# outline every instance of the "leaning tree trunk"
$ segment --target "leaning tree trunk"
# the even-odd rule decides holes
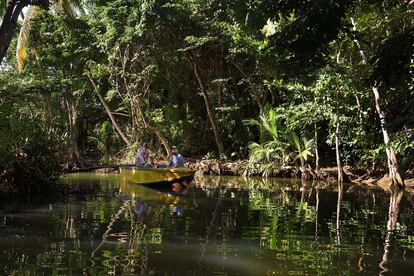
[[[392,182],[392,186],[405,187],[404,182],[399,172],[398,162],[395,151],[391,147],[389,143],[389,137],[388,130],[386,124],[386,115],[381,106],[382,99],[381,99],[379,91],[379,86],[376,82],[372,88],[372,90],[374,95],[376,111],[377,111],[380,121],[381,128],[383,136],[384,143],[386,147],[387,161],[389,172],[389,176]],[[363,50],[358,40],[354,38],[354,41],[365,64],[369,65],[369,61],[367,56]],[[353,18],[351,18],[351,23],[352,21],[354,31],[356,31],[356,24]]]
[[[405,187],[404,182],[399,172],[399,168],[397,159],[396,154],[389,144],[389,137],[388,130],[386,126],[386,116],[380,105],[380,101],[381,101],[379,92],[378,87],[374,86],[372,88],[373,93],[374,93],[376,109],[379,116],[384,141],[386,148],[387,160],[389,171],[389,175],[392,181],[393,186],[398,185],[396,186]]]
[[[139,100],[137,99],[138,100],[134,101],[137,112],[140,117],[145,128],[147,128],[153,132],[156,136],[160,142],[164,147],[165,150],[167,154],[167,156],[171,156],[172,154],[171,149],[169,145],[168,141],[162,133],[160,129],[155,127],[148,123],[148,122],[145,117],[144,113],[142,110],[141,105]]]
[[[109,107],[106,103],[104,99],[100,94],[96,83],[95,81],[90,74],[87,74],[88,77],[100,101],[109,117],[113,125],[121,137],[128,146],[129,147],[131,147],[132,144],[130,140],[127,136],[122,130],[118,124]]]
[[[256,88],[252,81],[251,80],[250,76],[247,75],[240,66],[236,62],[232,61],[231,62],[241,74],[246,81],[253,96],[259,108],[260,112],[261,113],[264,109],[264,103],[261,99],[256,90]]]
[[[6,10],[2,22],[0,29],[0,65],[6,55],[6,54],[11,41],[16,30],[18,18],[24,7],[28,5],[31,2],[28,0],[24,1],[20,0],[8,0]]]
[[[216,144],[218,149],[219,155],[222,155],[224,152],[224,148],[219,129],[218,125],[215,118],[215,115],[211,106],[211,104],[210,99],[202,81],[196,61],[189,58],[194,73],[198,83],[204,99],[207,112],[212,128],[214,135]]]
[[[257,91],[256,87],[252,81],[250,76],[242,69],[240,65],[238,65],[235,61],[231,61],[231,62],[240,73],[243,77],[247,83],[252,95],[255,100],[257,105],[259,108],[259,113],[261,114],[264,112],[266,100],[261,98],[257,92]],[[262,126],[260,126],[259,129],[259,133],[260,143],[263,144],[264,142],[264,138],[265,134]],[[272,100],[273,98],[273,93],[272,95]]]
[[[125,86],[128,96],[130,99],[132,123],[134,127],[139,125],[138,119],[140,118],[144,127],[148,129],[153,132],[159,141],[164,147],[165,150],[168,157],[172,155],[172,152],[167,139],[159,128],[153,126],[146,120],[145,113],[142,108],[140,95],[134,94],[129,87],[127,80],[124,75],[124,80]],[[144,90],[149,90],[150,82],[146,82],[148,83],[143,84]]]

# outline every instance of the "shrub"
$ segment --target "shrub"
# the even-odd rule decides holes
[[[38,195],[48,193],[54,189],[52,183],[61,175],[61,169],[59,162],[63,146],[59,134],[49,125],[45,121],[38,117],[30,117],[22,113],[14,111],[12,106],[0,105],[0,140],[2,141],[0,145],[0,193],[7,194],[25,194]]]

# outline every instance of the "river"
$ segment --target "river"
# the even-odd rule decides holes
[[[379,275],[414,275],[414,208],[412,195],[399,193],[387,193],[381,190],[323,182],[315,183],[290,180],[229,177],[209,177],[195,182],[195,187],[179,191],[151,189],[129,183],[116,174],[79,173],[63,177],[63,182],[90,187],[87,193],[74,195],[41,203],[16,202],[0,203],[0,267],[5,275],[217,275]]]

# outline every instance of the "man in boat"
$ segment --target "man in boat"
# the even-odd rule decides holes
[[[137,151],[137,153],[135,156],[135,162],[137,166],[144,166],[148,164],[149,151],[147,148],[146,143],[142,143],[140,147]]]
[[[172,155],[170,159],[170,167],[176,168],[180,168],[184,167],[184,157],[180,154],[175,146],[172,146]]]

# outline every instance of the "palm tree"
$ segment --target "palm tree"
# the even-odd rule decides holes
[[[16,54],[18,63],[19,71],[23,68],[24,61],[27,55],[27,50],[26,49],[32,22],[37,15],[40,9],[51,9],[60,14],[70,17],[75,17],[78,11],[82,12],[83,0],[54,0],[51,6],[48,0],[0,0],[0,16],[4,16],[1,22],[0,33],[0,64],[1,64],[7,52],[8,48],[17,28],[19,18],[22,18],[22,21],[18,41],[18,45]],[[27,11],[23,14],[23,9],[28,7]]]
[[[22,12],[23,8],[29,5],[32,1],[28,0],[24,1],[14,0],[0,0],[0,15],[2,15],[3,19],[1,23],[0,32],[0,64],[1,64],[6,54],[11,41],[14,34],[16,30],[18,18]]]
[[[250,155],[249,159],[255,169],[256,168],[255,163],[262,163],[259,167],[265,176],[266,175],[275,168],[281,167],[290,163],[299,164],[300,169],[302,172],[306,171],[306,162],[310,156],[313,156],[312,151],[314,147],[314,141],[302,138],[294,131],[287,126],[283,124],[281,115],[276,110],[269,108],[260,115],[258,120],[251,119],[244,121],[245,124],[258,126],[259,128],[264,130],[267,140],[267,141],[260,144],[256,143],[252,143],[249,145]]]
[[[286,137],[289,143],[289,148],[287,154],[289,157],[289,159],[296,163],[297,160],[299,160],[300,166],[303,171],[305,167],[305,162],[308,160],[309,156],[313,156],[312,149],[313,151],[314,145],[314,141],[312,140],[308,140],[305,138],[300,138],[295,132],[291,130],[287,130],[286,133],[285,137]]]

